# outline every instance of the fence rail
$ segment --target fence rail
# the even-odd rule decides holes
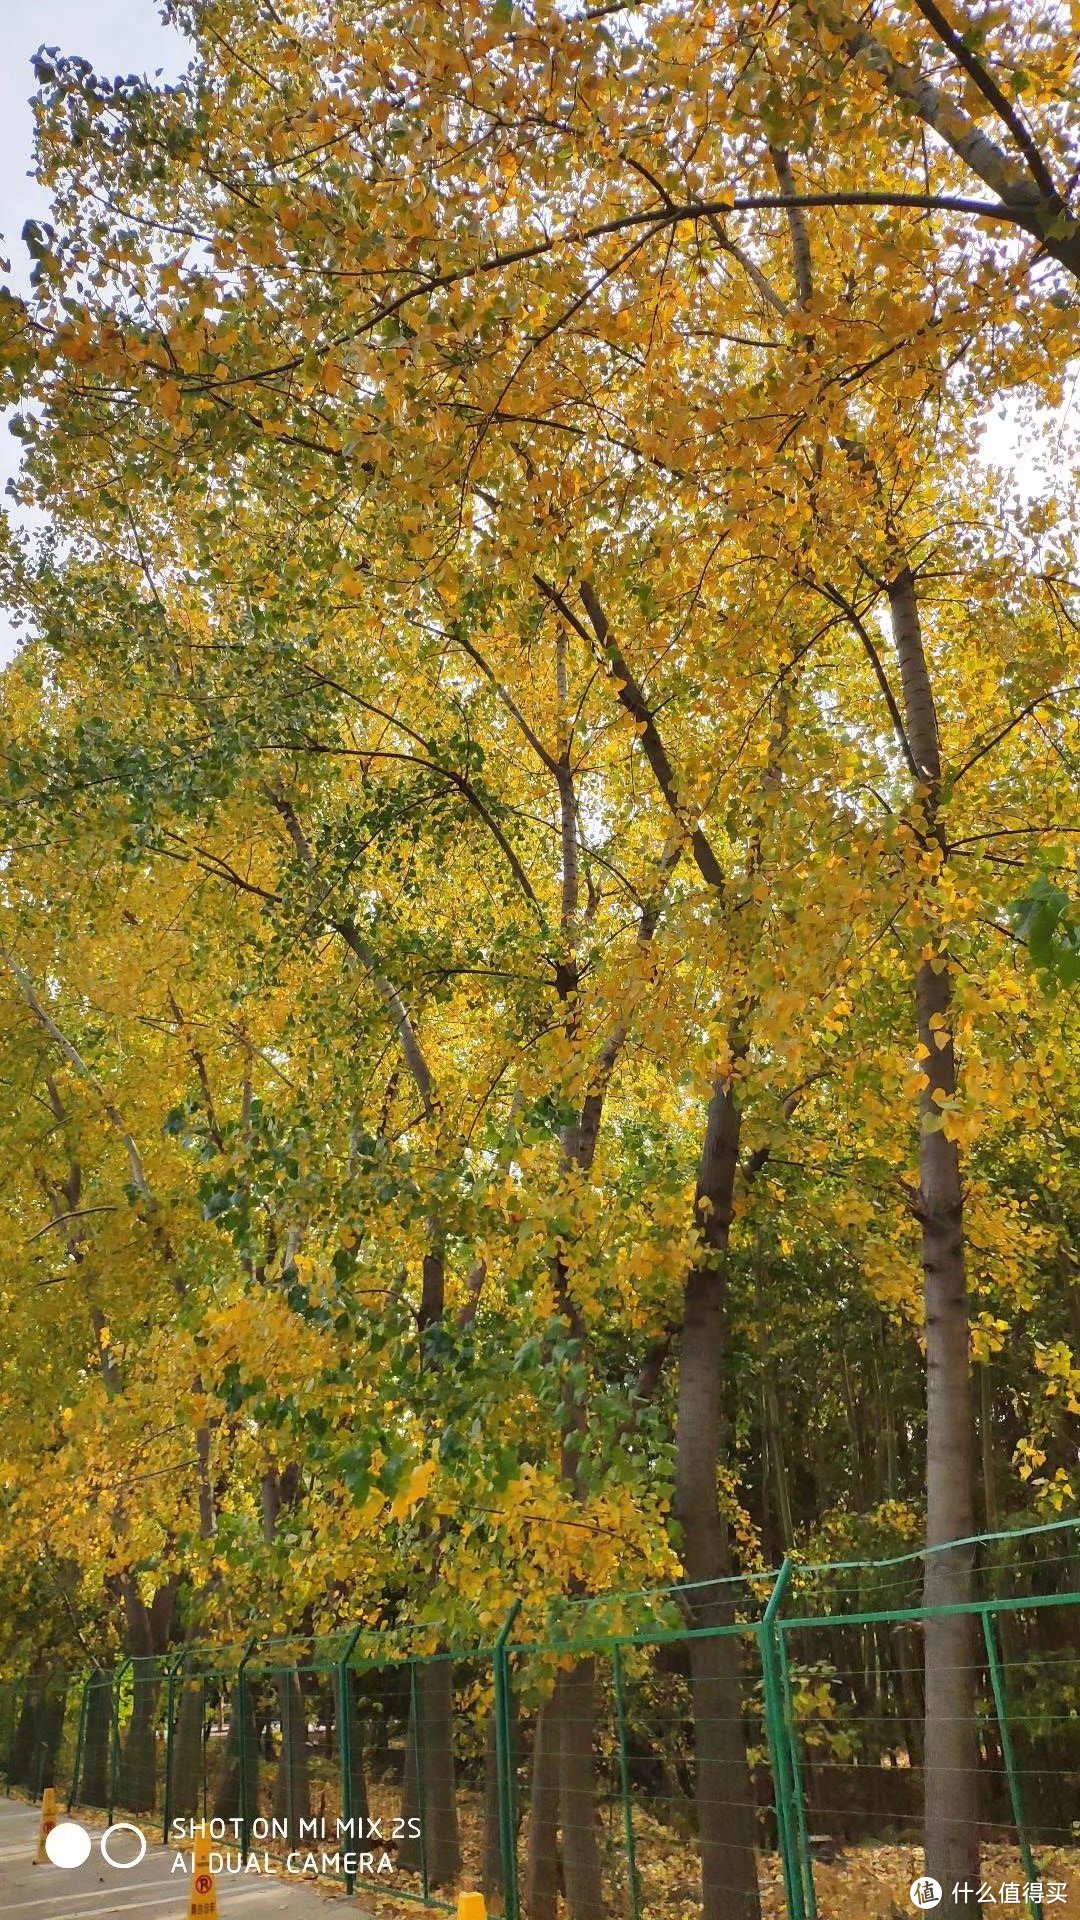
[[[978,1704],[974,1746],[983,1855],[1011,1890],[1007,1902],[1042,1920],[1045,1888],[1080,1878],[1080,1522],[973,1539],[977,1596],[962,1608],[929,1608],[919,1604],[925,1555],[745,1575],[710,1587],[561,1600],[554,1609],[515,1605],[493,1644],[455,1649],[353,1627],[331,1636],[177,1648],[162,1658],[125,1657],[81,1675],[36,1670],[0,1685],[0,1771],[10,1791],[58,1786],[70,1806],[123,1814],[178,1839],[204,1819],[240,1864],[263,1854],[336,1872],[349,1889],[372,1878],[398,1899],[449,1909],[458,1884],[479,1885],[506,1920],[679,1920],[703,1910],[707,1920],[831,1920],[844,1881],[876,1863],[860,1913],[907,1911],[907,1883],[920,1866],[923,1730],[934,1703],[924,1700],[922,1632],[941,1613],[967,1613]]]

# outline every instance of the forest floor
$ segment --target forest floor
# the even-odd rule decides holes
[[[910,1899],[910,1885],[923,1870],[922,1850],[909,1844],[855,1844],[837,1849],[834,1858],[813,1862],[818,1920],[913,1920],[917,1912]],[[696,1846],[672,1827],[635,1806],[634,1827],[640,1920],[700,1920],[701,1907]],[[988,1841],[982,1851],[983,1899],[967,1902],[974,1920],[1011,1912],[1019,1920],[1030,1920],[1023,1893],[1026,1877],[1016,1846]],[[1067,1849],[1038,1849],[1036,1865],[1042,1876],[1044,1920],[1080,1920],[1080,1845]],[[631,1920],[621,1810],[605,1805],[599,1820],[605,1887],[613,1920]],[[479,1795],[460,1793],[459,1804],[463,1861],[462,1886],[480,1885],[483,1848],[482,1803]],[[787,1920],[780,1856],[764,1852],[758,1859],[763,1920]],[[395,1900],[393,1885],[379,1886],[374,1901],[377,1912],[397,1920],[417,1920],[416,1900]],[[371,1791],[374,1811],[384,1812],[379,1785]],[[523,1860],[527,1841],[527,1818],[522,1828],[518,1852]]]

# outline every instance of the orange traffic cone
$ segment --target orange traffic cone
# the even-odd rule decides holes
[[[39,1835],[34,1864],[44,1864],[47,1859],[46,1844],[47,1836],[57,1824],[58,1814],[56,1793],[53,1787],[46,1787],[43,1791]]]
[[[193,1869],[187,1914],[189,1920],[219,1920],[219,1913],[215,1881],[209,1865],[210,1841],[204,1837],[195,1839],[194,1848]]]

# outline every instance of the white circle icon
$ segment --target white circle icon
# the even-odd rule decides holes
[[[923,1875],[912,1882],[909,1891],[909,1896],[913,1905],[920,1910],[928,1910],[937,1906],[941,1901],[943,1892],[941,1884],[932,1876]]]
[[[91,1853],[92,1841],[89,1832],[79,1823],[71,1821],[61,1821],[46,1834],[45,1848],[48,1858],[55,1866],[65,1869],[74,1869],[85,1863]]]
[[[131,1870],[140,1864],[147,1851],[147,1841],[145,1835],[140,1828],[129,1822],[122,1821],[111,1824],[101,1836],[99,1842],[102,1855],[107,1864],[117,1870]],[[111,1837],[122,1833],[133,1834],[138,1844],[138,1850],[132,1858],[128,1859],[115,1858],[109,1850],[108,1843]]]

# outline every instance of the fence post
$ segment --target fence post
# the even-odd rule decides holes
[[[990,1607],[984,1604],[980,1611],[990,1677],[999,1729],[1002,1756],[1007,1778],[1010,1802],[1017,1834],[1021,1858],[1029,1886],[1036,1880],[1035,1864],[1027,1836],[1020,1782],[1008,1719],[1003,1675]],[[1042,1903],[1029,1898],[1028,1905],[1033,1920],[1043,1920]]]
[[[68,1813],[77,1802],[77,1794],[79,1789],[86,1729],[89,1707],[89,1690],[92,1683],[91,1674],[82,1683],[80,1702],[80,1709],[72,1771],[66,1806]]]
[[[420,1862],[423,1897],[426,1903],[430,1894],[427,1854],[427,1844],[423,1776],[423,1750],[420,1696],[417,1684],[415,1657],[409,1659],[410,1691],[410,1713],[413,1747],[413,1760],[415,1771],[416,1799],[420,1831],[419,1836]]]
[[[352,1708],[349,1672],[349,1662],[363,1630],[362,1626],[357,1626],[353,1631],[337,1664],[337,1706],[339,1721],[339,1762],[341,1770],[341,1800],[347,1847],[355,1844],[356,1836],[352,1833],[353,1809],[352,1738]],[[344,1878],[347,1896],[352,1896],[356,1875],[346,1871]]]
[[[286,1670],[278,1673],[273,1682],[278,1695],[282,1737],[282,1759],[285,1775],[285,1807],[289,1846],[293,1847],[299,1838],[295,1814],[294,1793],[294,1752],[293,1729],[294,1715],[291,1682],[292,1673]]]
[[[792,1799],[795,1815],[794,1841],[797,1848],[805,1902],[807,1920],[817,1920],[816,1890],[807,1830],[805,1803],[802,1788],[801,1763],[784,1623],[777,1621],[777,1642],[781,1675],[786,1737],[785,1743],[790,1769]]]
[[[167,1673],[162,1831],[162,1842],[167,1844],[171,1820],[172,1788],[172,1770],[175,1706],[175,1684],[177,1674],[186,1663],[188,1651],[185,1647],[176,1659],[168,1664]]]
[[[503,1879],[503,1920],[519,1920],[519,1901],[517,1867],[517,1835],[508,1648],[509,1634],[522,1605],[520,1597],[513,1601],[494,1645],[493,1656],[494,1701],[500,1842]]]
[[[237,1749],[241,1831],[241,1850],[245,1863],[250,1849],[249,1792],[247,1743],[248,1725],[246,1669],[258,1641],[255,1636],[247,1643],[238,1667],[236,1683]]]
[[[108,1773],[107,1810],[109,1824],[113,1822],[120,1764],[119,1698],[121,1685],[127,1670],[135,1665],[132,1656],[123,1659],[114,1674],[111,1692],[111,1716],[112,1722]]]
[[[632,1920],[640,1920],[640,1890],[637,1870],[626,1733],[626,1719],[621,1644],[615,1640],[611,1650],[619,1755],[620,1781]]]
[[[757,1631],[762,1667],[765,1724],[773,1779],[779,1848],[789,1920],[806,1920],[802,1877],[793,1840],[795,1822],[789,1765],[784,1762],[787,1747],[780,1668],[775,1622],[778,1609],[791,1574],[791,1563],[785,1556]]]

